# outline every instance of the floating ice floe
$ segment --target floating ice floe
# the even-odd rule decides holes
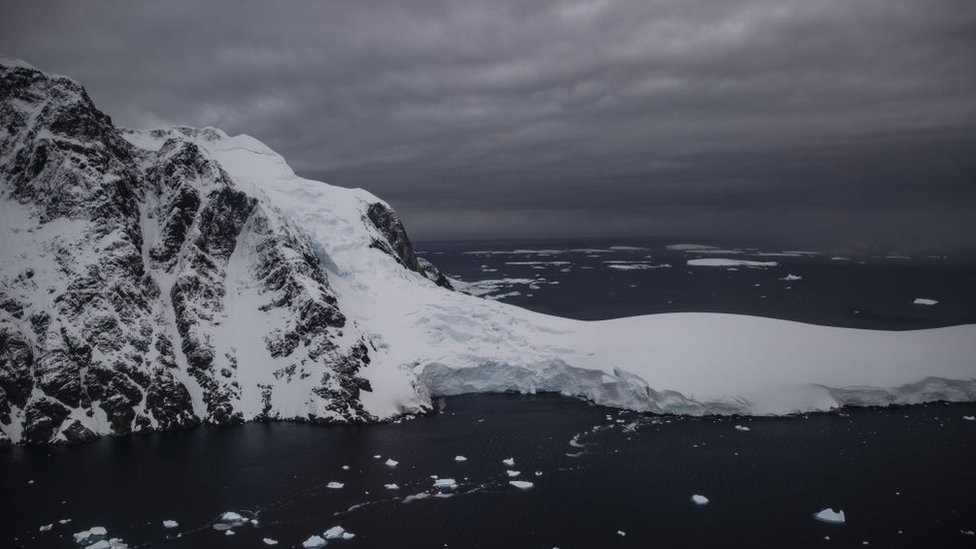
[[[455,480],[451,478],[439,478],[434,481],[433,487],[438,488],[457,488],[457,484]]]
[[[691,501],[697,505],[705,505],[709,503],[709,499],[703,495],[695,494],[691,496]]]
[[[326,540],[339,539],[343,539],[347,540],[355,537],[355,534],[347,531],[342,527],[337,525],[325,531],[323,534]]]
[[[753,268],[774,267],[778,265],[778,262],[772,261],[758,261],[724,258],[700,258],[687,260],[687,265],[691,266],[706,267],[748,267]]]
[[[398,490],[399,486],[395,483],[390,483],[392,484],[384,484],[384,487],[389,490]]]
[[[72,519],[68,518],[70,519],[61,519],[57,522],[62,525],[70,523]]]
[[[626,532],[621,530],[619,530],[615,533],[619,536],[624,537],[626,536]]]
[[[73,535],[75,542],[80,544],[85,545],[99,541],[107,535],[107,529],[100,526],[96,526],[74,534]]]
[[[510,457],[502,460],[502,463],[509,466],[514,466],[515,462],[514,458]]]
[[[786,276],[780,279],[780,280],[789,281],[794,281],[801,280],[802,276],[798,275],[788,274]]]
[[[506,474],[510,477],[516,477],[520,475],[520,471],[508,470],[506,470]]]
[[[741,425],[735,425],[735,429],[739,431],[750,431],[751,429],[749,427]]]
[[[976,416],[962,416],[962,419],[968,421],[976,421]]]
[[[226,523],[241,522],[244,520],[243,516],[236,512],[229,511],[222,514],[220,518],[221,521]]]
[[[517,481],[509,481],[509,484],[517,488],[522,489],[528,489],[534,486],[533,482],[516,480]]]
[[[458,462],[462,462],[467,461],[467,458],[465,456],[459,455],[457,456],[455,456],[454,461]]]
[[[270,538],[263,538],[262,541],[265,545],[272,546],[277,545],[278,541],[274,539]]]
[[[49,524],[42,525],[38,528],[40,532],[45,532],[50,531],[53,527],[53,523],[49,523]]]
[[[234,531],[231,529],[229,529],[225,531],[225,536],[231,536],[236,535]]]
[[[348,470],[351,468],[347,465],[344,465],[340,467],[342,468],[340,469],[344,470]]]
[[[326,540],[320,536],[316,535],[312,535],[301,544],[304,549],[318,549],[326,545]]]
[[[938,301],[933,299],[927,298],[914,298],[913,304],[917,305],[932,306],[938,304]]]
[[[171,520],[164,520],[162,523],[163,527],[168,529],[177,528],[179,525],[177,521]]]
[[[391,459],[387,459],[385,462],[385,465],[392,468],[397,466],[399,462],[395,460]]]
[[[331,481],[327,484],[327,488],[332,489],[340,489],[344,487],[344,483],[339,482],[335,481]]]
[[[381,455],[378,454],[373,456],[374,459],[381,459]]]
[[[128,549],[128,545],[120,538],[112,538],[110,539],[103,539],[85,547],[85,549]]]
[[[820,511],[813,516],[818,520],[829,523],[845,523],[846,520],[844,510],[834,511],[831,507]]]

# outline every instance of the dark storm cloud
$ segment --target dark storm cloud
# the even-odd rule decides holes
[[[178,123],[252,134],[282,153],[300,174],[342,185],[369,188],[398,207],[415,238],[511,237],[545,235],[677,235],[758,238],[771,235],[812,245],[959,248],[976,244],[976,38],[976,4],[970,0],[684,0],[548,1],[394,0],[362,2],[125,2],[5,3],[0,28],[0,52],[76,78],[119,124],[138,127]]]

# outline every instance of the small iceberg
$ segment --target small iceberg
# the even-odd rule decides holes
[[[750,431],[751,429],[749,427],[741,425],[735,425],[735,429],[739,431]]]
[[[107,529],[103,527],[98,526],[73,534],[73,536],[76,543],[83,545],[87,545],[102,540],[107,534]]]
[[[45,532],[50,531],[53,527],[53,523],[49,523],[49,524],[42,525],[38,528],[40,532]]]
[[[814,518],[820,521],[830,523],[845,523],[845,515],[843,510],[835,511],[831,508],[827,508],[815,513]]]
[[[705,505],[709,503],[709,499],[703,495],[695,494],[691,496],[691,501],[697,505]]]
[[[399,462],[395,460],[391,459],[387,459],[384,464],[389,467],[393,468],[397,466]]]
[[[340,489],[344,487],[344,483],[339,482],[335,481],[331,481],[327,484],[327,488],[332,489]]]
[[[504,459],[503,458],[502,463],[508,466],[514,466],[515,462],[514,458],[513,457],[509,457],[509,458]]]
[[[320,536],[316,535],[312,535],[301,544],[304,549],[318,549],[326,545],[326,540]]]
[[[236,512],[229,511],[222,514],[220,518],[221,521],[228,523],[243,522],[243,516]]]
[[[457,455],[454,459],[455,462],[463,462],[467,461],[467,458],[466,457],[461,455]]]
[[[913,304],[917,305],[932,306],[939,304],[937,300],[926,298],[914,298]]]
[[[510,477],[516,477],[520,475],[520,471],[508,470],[507,469],[506,474]]]
[[[384,487],[389,490],[398,490],[399,486],[395,483],[390,483],[392,484],[384,484]]]
[[[447,488],[452,489],[458,486],[455,480],[451,478],[439,478],[434,481],[433,488]]]
[[[229,529],[225,531],[225,536],[231,536],[236,535],[234,531],[231,529]]]
[[[976,421],[976,416],[962,416],[962,419],[968,421]]]
[[[623,537],[627,536],[626,535],[626,532],[622,530],[619,530],[616,532],[618,536]]]
[[[274,539],[270,538],[263,538],[262,541],[265,545],[272,546],[277,545],[278,541]]]
[[[533,487],[535,485],[531,482],[527,481],[521,481],[517,480],[515,481],[509,481],[509,484],[517,488],[522,489],[528,489]]]
[[[346,539],[346,540],[354,538],[355,534],[347,531],[342,527],[337,525],[325,531],[323,535],[326,540],[341,539]]]
[[[164,527],[165,528],[169,529],[176,528],[179,526],[178,522],[173,520],[164,520],[162,523]]]

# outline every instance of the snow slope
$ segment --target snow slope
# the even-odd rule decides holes
[[[907,404],[941,399],[958,401],[976,399],[976,325],[910,332],[888,332],[825,327],[757,317],[701,313],[661,314],[594,322],[558,318],[440,288],[402,268],[389,256],[369,247],[372,230],[361,222],[366,206],[379,200],[363,190],[342,188],[297,177],[280,156],[249,136],[237,136],[202,144],[234,180],[252,187],[288,218],[311,240],[337,294],[340,308],[376,347],[371,364],[359,373],[368,379],[374,391],[362,394],[365,408],[377,417],[389,417],[426,403],[429,396],[491,391],[559,391],[607,405],[653,412],[775,414],[821,410],[846,405]]]

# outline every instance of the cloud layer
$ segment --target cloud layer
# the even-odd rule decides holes
[[[683,236],[781,240],[810,245],[957,249],[976,245],[976,23],[976,4],[970,0],[485,0],[386,0],[363,2],[287,2],[8,2],[0,27],[0,51],[84,82],[96,102],[121,124],[138,128],[177,123],[252,134],[282,153],[300,174],[338,184],[371,189],[400,210],[416,239],[585,235]]]

